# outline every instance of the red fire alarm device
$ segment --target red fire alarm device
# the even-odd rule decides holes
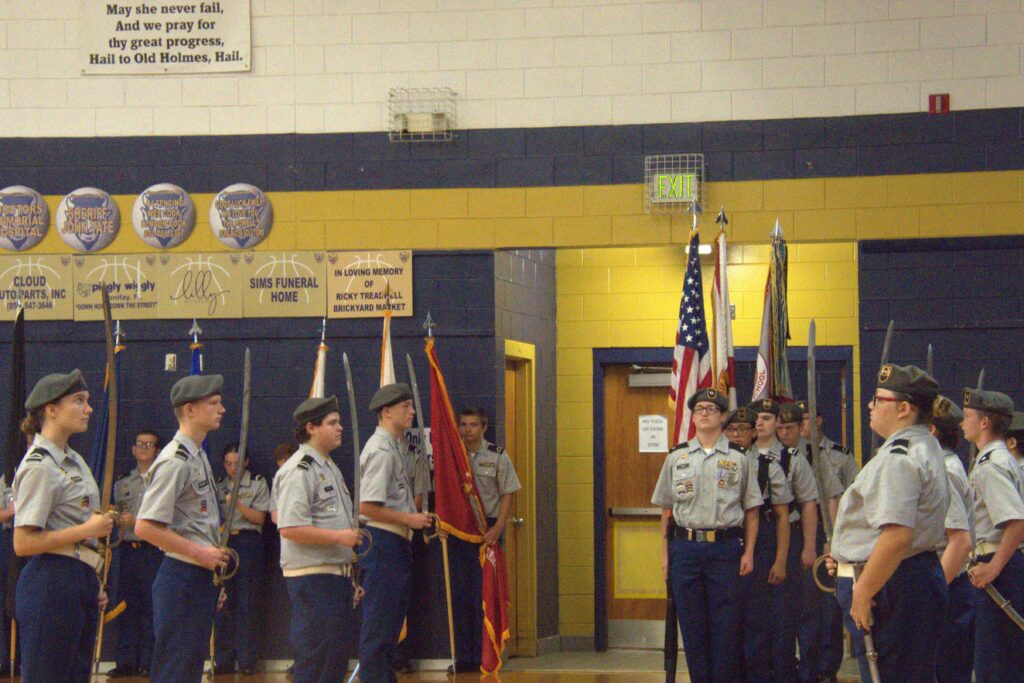
[[[950,108],[950,96],[947,92],[942,94],[929,94],[929,114],[945,114],[949,112]]]

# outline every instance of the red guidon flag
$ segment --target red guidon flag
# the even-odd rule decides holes
[[[509,635],[507,611],[509,601],[504,554],[499,544],[483,546],[483,536],[487,528],[482,504],[472,473],[467,452],[458,432],[457,423],[434,348],[434,338],[427,338],[426,351],[430,363],[431,429],[430,437],[433,450],[435,482],[435,508],[443,530],[464,541],[481,544],[480,559],[482,570],[482,604],[483,608],[482,669],[484,673],[495,674],[501,667],[501,655]]]

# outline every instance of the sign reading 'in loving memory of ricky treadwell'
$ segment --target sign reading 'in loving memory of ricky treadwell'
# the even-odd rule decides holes
[[[83,74],[131,74],[198,73],[245,71],[250,70],[250,0],[125,0],[110,2],[99,0],[79,0],[79,24],[81,69]]]

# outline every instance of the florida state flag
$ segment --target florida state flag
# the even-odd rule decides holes
[[[482,604],[483,608],[482,669],[484,673],[495,673],[501,668],[501,657],[509,632],[507,615],[508,591],[504,555],[499,545],[483,546],[486,522],[481,501],[472,473],[467,453],[459,435],[457,424],[434,348],[434,338],[427,338],[426,351],[430,363],[431,427],[431,439],[434,463],[436,512],[445,531],[467,542],[480,544],[480,560],[482,572]]]

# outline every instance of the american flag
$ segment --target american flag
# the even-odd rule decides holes
[[[677,329],[672,368],[672,380],[670,388],[670,398],[675,404],[675,419],[673,435],[673,445],[693,438],[696,430],[692,422],[692,414],[686,404],[688,398],[699,389],[712,386],[711,361],[704,309],[702,280],[699,253],[699,234],[695,229],[691,235],[688,258],[679,311],[679,324]]]

